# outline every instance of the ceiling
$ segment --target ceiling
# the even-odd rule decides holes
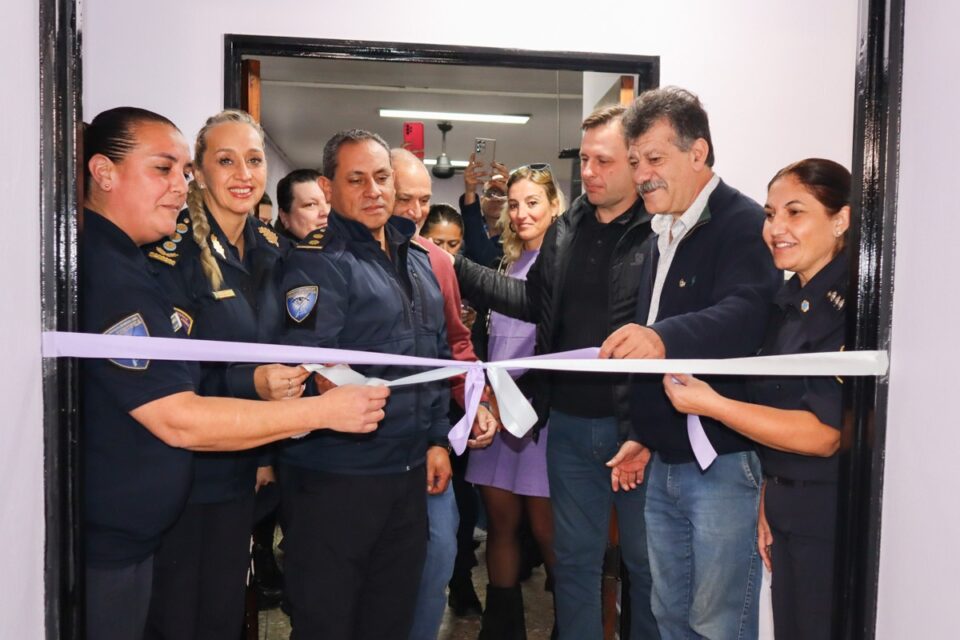
[[[452,160],[467,160],[475,137],[496,138],[496,159],[511,168],[533,162],[550,162],[559,178],[570,178],[571,161],[558,161],[558,151],[579,145],[582,110],[582,72],[397,62],[280,57],[257,57],[261,62],[261,119],[270,138],[295,167],[320,167],[324,142],[340,129],[361,128],[380,133],[392,147],[402,145],[402,119],[380,118],[379,108],[391,108],[480,113],[530,114],[528,124],[516,125],[456,122],[447,137],[447,153]],[[441,137],[436,121],[424,120],[426,158],[435,158],[441,152]]]

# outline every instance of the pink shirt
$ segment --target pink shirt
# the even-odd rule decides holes
[[[427,238],[417,235],[414,239],[428,251],[431,267],[438,281],[444,300],[444,314],[447,332],[447,339],[453,359],[463,361],[476,361],[477,357],[472,346],[469,329],[461,321],[461,295],[450,255]],[[451,379],[452,386],[451,392],[455,400],[463,407],[464,401],[464,391],[465,379],[462,375]]]

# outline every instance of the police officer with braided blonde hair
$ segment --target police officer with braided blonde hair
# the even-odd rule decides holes
[[[82,391],[83,519],[86,637],[101,640],[142,640],[151,593],[154,558],[162,536],[177,520],[190,490],[193,451],[228,451],[246,449],[312,430],[327,428],[368,433],[382,420],[387,388],[355,387],[336,388],[319,398],[305,398],[274,404],[200,395],[194,368],[186,362],[140,358],[89,358],[81,361]],[[143,109],[120,107],[100,113],[84,131],[86,200],[80,244],[80,331],[116,335],[186,338],[190,327],[157,281],[157,267],[164,263],[144,254],[139,248],[174,232],[185,199],[190,163],[187,141],[169,119]],[[180,252],[166,249],[157,255],[174,262]]]
[[[195,141],[194,174],[187,196],[188,209],[179,216],[174,233],[146,249],[164,287],[192,338],[247,342],[272,342],[282,318],[282,310],[276,306],[278,265],[287,248],[272,229],[249,214],[264,194],[267,172],[262,128],[247,113],[228,109],[208,119]],[[236,639],[243,620],[245,584],[256,488],[273,472],[257,469],[270,463],[262,450],[229,453],[205,453],[194,456],[194,476],[186,508],[164,537],[156,558],[153,596],[146,638],[153,640]],[[300,366],[205,363],[201,367],[200,394],[280,401],[301,396],[307,374]]]

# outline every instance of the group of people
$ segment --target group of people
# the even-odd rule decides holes
[[[498,398],[485,390],[463,458],[452,454],[447,432],[465,404],[463,378],[405,386],[341,385],[298,366],[233,362],[193,363],[142,357],[83,360],[84,520],[87,636],[92,639],[235,639],[240,632],[256,490],[275,478],[281,485],[285,589],[294,639],[435,639],[450,590],[469,580],[473,520],[459,516],[477,486],[487,514],[487,586],[480,639],[525,639],[521,591],[521,529],[528,528],[542,556],[555,602],[555,636],[565,640],[602,638],[600,585],[611,515],[615,511],[625,575],[623,598],[628,638],[757,638],[761,560],[772,570],[775,633],[778,639],[831,637],[833,553],[842,380],[830,377],[740,378],[513,371],[539,418],[531,433],[519,438],[500,428]],[[366,377],[394,379],[419,370],[390,361],[390,356],[498,360],[600,346],[600,358],[721,358],[839,350],[843,347],[850,173],[835,162],[813,158],[791,164],[774,175],[763,207],[723,182],[713,170],[715,155],[706,112],[694,93],[670,87],[643,92],[631,105],[602,107],[583,120],[579,160],[584,193],[568,205],[548,164],[468,166],[460,209],[432,203],[431,178],[420,159],[365,130],[340,131],[325,144],[321,170],[297,169],[277,184],[278,219],[271,227],[255,217],[267,184],[263,129],[246,113],[229,109],[210,118],[196,136],[193,157],[178,127],[161,115],[128,106],[104,111],[85,127],[85,202],[81,239],[81,331],[94,333],[286,344],[381,353],[384,363],[353,367]],[[687,436],[691,416],[718,455],[702,467]],[[464,323],[464,298],[477,310],[472,332]]]

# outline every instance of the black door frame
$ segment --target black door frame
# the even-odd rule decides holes
[[[849,320],[848,343],[857,349],[889,349],[890,340],[902,56],[904,0],[861,0],[856,86],[853,169],[855,214],[860,218],[851,238],[853,266],[858,292]],[[41,290],[43,330],[77,330],[77,297],[78,125],[82,121],[80,0],[40,0],[41,227]],[[874,637],[879,566],[880,514],[886,422],[887,378],[855,378],[846,397],[841,459],[843,469],[838,570],[840,609],[836,637],[851,640]],[[71,640],[82,638],[82,574],[79,506],[78,405],[79,398],[76,360],[45,358],[43,367],[46,537],[45,554],[46,638]],[[275,55],[597,71],[623,73],[626,68],[640,74],[640,87],[659,85],[659,58],[585,53],[536,52],[487,48],[227,35],[225,39],[224,107],[239,106],[241,61],[244,56]]]

